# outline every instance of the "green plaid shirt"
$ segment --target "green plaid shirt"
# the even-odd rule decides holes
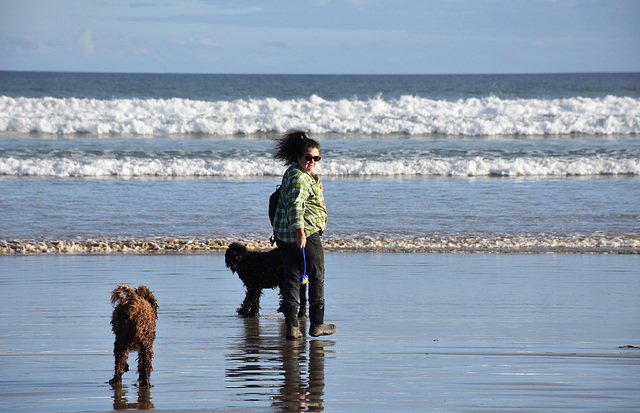
[[[282,242],[291,243],[296,242],[296,229],[304,228],[305,236],[318,232],[322,232],[326,229],[327,215],[323,194],[319,187],[319,181],[317,175],[311,175],[303,169],[295,162],[285,172],[282,179],[280,196],[273,224],[274,233]]]

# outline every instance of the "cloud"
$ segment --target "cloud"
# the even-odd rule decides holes
[[[357,9],[362,10],[364,10],[367,5],[367,1],[365,0],[347,0],[346,2]]]
[[[126,16],[120,19],[125,21],[146,22],[202,24],[219,24],[221,18],[245,17],[247,15],[256,15],[263,14],[265,10],[260,6],[237,8],[219,8],[215,7],[195,13],[183,13],[161,12],[156,15],[140,15]]]
[[[197,45],[209,47],[217,47],[221,44],[218,41],[203,37],[194,37],[193,36],[186,38],[182,38],[172,37],[168,40],[174,44],[182,46],[186,46]]]
[[[46,52],[50,52],[54,50],[52,47],[40,42],[32,40],[30,37],[22,37],[10,36],[4,37],[0,36],[0,45],[5,49],[20,53],[25,52],[42,51]]]
[[[218,44],[217,42],[206,38],[202,38],[201,40],[200,38],[200,44],[204,46],[216,47]]]
[[[136,56],[143,56],[152,58],[156,59],[157,56],[154,52],[144,48],[139,47],[132,49],[132,54]]]
[[[95,46],[93,38],[93,34],[91,29],[84,29],[80,34],[78,40],[78,45],[85,55],[89,56],[93,56],[95,53]]]
[[[262,47],[268,49],[285,50],[289,49],[285,43],[276,41],[277,42],[268,42],[262,43]]]

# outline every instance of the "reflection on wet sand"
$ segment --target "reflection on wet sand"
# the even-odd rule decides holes
[[[557,411],[622,412],[637,411],[640,404],[640,350],[629,346],[640,347],[640,284],[637,279],[640,255],[448,254],[344,254],[326,254],[327,268],[335,268],[335,276],[325,292],[332,302],[330,319],[341,326],[342,332],[326,341],[307,337],[296,344],[284,340],[284,319],[276,313],[277,291],[265,291],[265,313],[257,319],[245,320],[234,313],[244,294],[241,282],[224,267],[224,255],[108,255],[25,256],[0,259],[0,412],[103,412],[150,405],[165,412],[277,412],[306,410],[349,411],[447,411],[534,412]],[[166,303],[159,318],[154,388],[138,389],[132,371],[119,390],[105,384],[113,372],[113,337],[108,321],[112,308],[104,298],[124,276],[132,283],[151,285],[159,300]]]
[[[319,412],[324,410],[324,389],[325,385],[324,378],[325,347],[336,345],[334,340],[311,340],[307,341],[286,342],[282,349],[284,380],[281,390],[280,395],[276,396],[273,405],[284,411],[292,411],[297,407],[302,411]],[[304,367],[306,362],[308,368],[305,381]],[[296,407],[296,394],[298,398]],[[308,347],[308,353],[304,354]]]
[[[335,341],[321,339],[290,341],[285,340],[285,325],[281,323],[277,334],[270,332],[261,332],[260,319],[244,319],[244,334],[235,341],[227,357],[229,365],[226,370],[227,387],[237,389],[235,396],[245,401],[260,401],[272,398],[272,405],[279,411],[302,411],[315,412],[324,411],[324,391],[325,383],[324,368],[326,347],[335,345]],[[301,321],[301,329],[306,329],[306,321]]]
[[[150,391],[151,388],[147,386],[137,386],[137,401],[133,403],[129,403],[127,400],[127,393],[128,387],[125,385],[112,385],[113,393],[113,410],[140,409],[153,409],[154,407]]]

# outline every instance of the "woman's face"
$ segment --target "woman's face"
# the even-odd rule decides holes
[[[313,147],[308,149],[302,156],[298,158],[298,164],[306,171],[311,174],[316,166],[318,161],[320,160],[320,153],[318,148]]]

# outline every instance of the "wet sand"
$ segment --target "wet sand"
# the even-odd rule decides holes
[[[337,335],[291,343],[283,339],[283,318],[276,312],[278,297],[274,290],[264,293],[260,319],[244,320],[234,314],[244,295],[241,281],[224,266],[222,253],[161,255],[63,255],[0,256],[0,410],[13,412],[100,411],[152,407],[161,411],[478,411],[640,411],[640,348],[619,348],[628,345],[640,347],[640,255],[573,254],[463,254],[327,253],[327,320],[338,325]],[[145,284],[154,291],[160,306],[151,389],[137,388],[135,371],[125,374],[122,387],[114,389],[106,383],[113,374],[110,292],[116,283]],[[134,371],[135,353],[129,360]]]

